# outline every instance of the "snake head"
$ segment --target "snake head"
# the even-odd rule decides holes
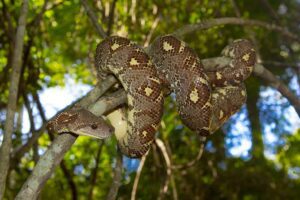
[[[83,109],[79,109],[77,110],[70,110],[62,113],[52,120],[47,124],[47,129],[51,132],[61,133],[70,132],[74,134],[79,135],[89,136],[94,138],[103,139],[108,137],[112,135],[114,131],[114,128],[110,125],[105,122],[101,117],[98,117],[93,114],[87,110]]]

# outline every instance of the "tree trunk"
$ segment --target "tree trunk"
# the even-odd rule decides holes
[[[0,181],[0,199],[2,199],[4,195],[5,187],[6,183],[6,179],[8,172],[9,167],[10,153],[12,142],[12,136],[14,125],[14,119],[17,106],[17,100],[18,88],[20,77],[20,72],[22,64],[22,54],[23,50],[24,38],[26,26],[26,19],[28,11],[28,0],[24,0],[21,9],[20,18],[19,16],[18,26],[15,39],[15,44],[12,62],[12,71],[10,80],[9,95],[7,107],[6,119],[5,123],[3,141],[0,151],[0,160],[1,158],[0,167],[0,174],[1,172]]]

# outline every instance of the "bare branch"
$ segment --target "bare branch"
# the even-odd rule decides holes
[[[78,199],[77,196],[78,196],[77,193],[77,187],[73,179],[73,174],[71,173],[70,172],[65,163],[63,159],[60,164],[60,168],[61,168],[65,177],[66,178],[70,188],[72,196],[72,200],[76,200]]]
[[[96,184],[97,176],[97,172],[99,167],[100,157],[102,150],[103,145],[103,141],[99,141],[99,145],[97,153],[95,160],[95,166],[91,173],[90,190],[89,189],[88,199],[91,200],[93,199],[93,190]]]
[[[17,96],[19,88],[18,89],[21,74],[20,73],[21,68],[22,64],[22,54],[23,50],[24,38],[26,27],[26,19],[28,11],[28,4],[29,4],[28,0],[23,0],[22,6],[21,8],[15,40],[15,45],[13,54],[12,67],[11,65],[12,70],[10,82],[8,102],[7,107],[7,111],[5,125],[4,129],[3,142],[0,149],[0,158],[1,156],[0,171],[1,174],[0,179],[0,199],[2,199],[4,195],[6,183],[6,180],[9,168],[10,156],[10,152],[12,144],[12,135],[14,127],[14,118],[17,107]]]
[[[237,4],[235,0],[230,0],[232,6],[234,10],[237,17],[241,17],[241,14],[240,9],[239,9]]]
[[[262,61],[262,62],[258,64],[261,64],[265,66],[269,66],[282,67],[289,68],[300,69],[300,64],[296,63],[289,63],[274,61],[264,61],[266,60]]]
[[[114,21],[115,7],[117,0],[113,0],[110,11],[108,19],[108,25],[107,32],[107,36],[110,36],[112,29],[112,28]]]
[[[264,67],[264,66],[260,64],[256,64],[254,70],[254,74],[260,78],[265,81],[271,86],[276,89],[285,97],[289,100],[289,101],[294,107],[299,117],[300,117],[300,100],[296,95],[292,93],[286,85],[280,80],[270,71],[265,68]]]
[[[114,169],[114,175],[112,183],[107,197],[106,200],[115,200],[117,196],[120,185],[121,187],[122,171],[122,167],[123,169],[122,162],[122,155],[120,151],[118,149],[117,154],[116,161],[116,165]]]
[[[77,136],[69,134],[62,134],[55,138],[55,139],[50,146],[43,156],[42,156],[29,177],[22,187],[15,199],[18,200],[36,199],[40,191],[44,185],[55,169],[59,164],[63,158],[65,153],[69,150],[75,141]]]
[[[196,31],[203,30],[211,28],[215,26],[227,25],[231,24],[232,25],[255,26],[261,27],[271,31],[275,31],[289,38],[298,42],[300,42],[300,38],[299,38],[298,34],[293,33],[286,29],[280,26],[274,24],[270,24],[266,22],[257,20],[245,19],[230,17],[225,17],[227,18],[223,18],[209,19],[204,21],[197,24],[193,24],[184,26],[181,28],[175,31],[173,34],[178,37],[182,37],[183,35],[191,33]]]
[[[106,38],[107,36],[105,32],[98,22],[96,14],[95,14],[88,4],[89,3],[85,0],[81,0],[82,3],[92,23],[96,29],[96,31],[102,38]]]
[[[155,29],[156,29],[157,26],[161,19],[161,15],[159,13],[158,16],[157,16],[152,24],[151,28],[147,36],[146,37],[144,44],[144,46],[148,46],[150,42]]]
[[[70,149],[72,145],[76,140],[77,136],[71,134],[62,134],[57,136],[48,149],[39,161],[31,174],[28,178],[22,187],[16,198],[17,199],[35,199],[46,182],[50,177],[54,170],[61,161],[65,153]],[[76,104],[86,108],[94,101],[95,101],[108,90],[111,85],[110,83],[116,80],[111,76],[108,80],[103,82],[103,84],[97,86]],[[94,110],[89,110],[92,112]]]
[[[180,170],[189,168],[193,166],[200,160],[202,156],[204,151],[205,144],[204,142],[200,144],[199,152],[198,153],[196,157],[197,158],[195,158],[187,163],[180,165],[174,165],[173,164],[172,169]]]
[[[136,194],[138,185],[140,178],[141,173],[145,163],[148,153],[142,157],[140,161],[139,166],[137,170],[136,175],[134,181],[133,188],[131,194],[131,200],[135,200],[136,198]]]
[[[74,106],[74,105],[78,103],[79,104],[84,106],[82,107],[85,107],[91,104],[96,101],[98,93],[102,95],[106,90],[116,83],[117,80],[112,76],[110,76],[102,82],[97,84],[93,90],[93,94],[89,94],[92,96],[86,96],[83,98],[75,101],[75,102],[68,106],[63,109],[50,119],[48,120],[51,120],[55,118],[58,114],[67,110]],[[31,147],[37,140],[46,130],[46,122],[43,122],[43,124],[39,129],[32,133],[32,137],[23,145],[21,145],[14,150],[11,154],[11,157],[14,162],[19,160],[25,153],[29,151]],[[102,109],[103,108],[101,112],[103,112],[104,107],[102,105]],[[103,103],[106,105],[108,104]]]
[[[276,12],[272,7],[268,1],[269,0],[260,0],[263,5],[269,13],[272,18],[278,22],[279,22],[280,18],[278,14]]]
[[[160,195],[159,195],[158,199],[163,199],[163,196],[167,193],[170,180],[170,179],[172,175],[172,169],[171,160],[168,154],[165,146],[163,142],[163,141],[156,137],[155,142],[161,151],[166,163],[167,169],[167,177],[163,186],[160,191]]]

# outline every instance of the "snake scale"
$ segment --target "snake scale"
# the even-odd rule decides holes
[[[232,115],[239,110],[242,105],[246,100],[246,89],[243,82],[251,73],[256,60],[256,55],[252,44],[247,40],[240,39],[235,41],[223,49],[222,56],[231,57],[231,62],[227,67],[212,71],[204,71],[201,61],[195,52],[184,42],[171,35],[167,35],[155,39],[146,52],[136,44],[125,38],[117,36],[108,37],[98,44],[96,51],[95,64],[99,75],[103,77],[109,74],[114,74],[121,83],[127,94],[127,101],[128,107],[126,115],[126,130],[122,132],[115,129],[115,134],[118,141],[118,145],[122,153],[133,158],[138,158],[144,155],[149,149],[154,139],[162,117],[163,109],[164,96],[171,92],[175,93],[177,106],[179,114],[184,124],[202,137],[206,137],[214,132]],[[79,135],[88,135],[97,137],[95,133],[85,133],[87,130],[76,129],[76,131],[59,126],[60,122],[57,118],[51,122],[52,129],[59,133],[69,131]],[[111,128],[106,128],[105,137],[110,135]],[[96,131],[89,127],[88,131]]]

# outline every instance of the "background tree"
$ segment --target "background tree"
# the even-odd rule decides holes
[[[5,199],[31,199],[39,196],[43,199],[59,198],[64,199],[113,199],[117,197],[121,199],[257,199],[298,199],[300,183],[300,161],[297,155],[299,151],[300,103],[299,56],[300,56],[299,19],[300,3],[296,0],[285,1],[259,0],[248,1],[168,0],[139,1],[135,0],[67,1],[30,0],[27,14],[26,1],[0,0],[0,108],[1,174],[0,185],[0,199],[3,194]],[[220,130],[210,137],[203,152],[199,145],[196,135],[182,125],[171,98],[166,99],[162,124],[152,150],[140,161],[123,158],[123,163],[120,155],[116,150],[116,141],[114,137],[103,142],[84,137],[76,137],[70,134],[52,135],[45,130],[47,119],[47,105],[40,99],[44,92],[58,85],[68,87],[70,80],[74,80],[79,84],[70,90],[75,90],[84,83],[94,88],[80,100],[73,99],[75,103],[94,111],[99,115],[124,103],[124,91],[115,89],[116,78],[111,77],[98,83],[93,63],[95,46],[104,38],[111,35],[119,35],[124,36],[146,47],[156,36],[173,33],[188,43],[198,53],[207,69],[213,64],[226,65],[226,60],[219,58],[221,50],[232,40],[238,38],[247,38],[254,42],[258,55],[258,61],[253,74],[246,82],[248,97],[246,105]],[[239,143],[251,144],[250,149],[240,156],[234,156],[232,152],[239,147]],[[28,123],[30,127],[29,132],[24,132],[22,127]],[[15,74],[18,67],[20,79]],[[30,120],[25,120],[26,114]],[[23,29],[24,35],[20,34]]]

